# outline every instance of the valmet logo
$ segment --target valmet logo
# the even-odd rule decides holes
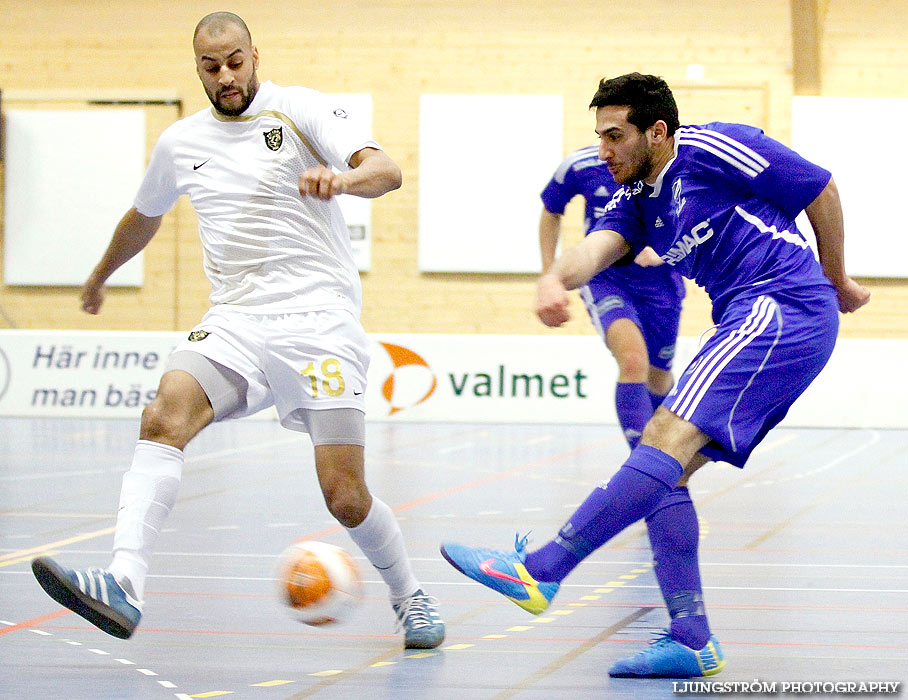
[[[493,398],[521,400],[543,398],[568,399],[588,399],[587,387],[583,383],[589,378],[580,368],[568,374],[559,373],[549,374],[513,371],[503,364],[499,364],[489,371],[466,372],[453,369],[442,374],[444,384],[450,387],[449,398],[454,399],[472,399]],[[384,342],[379,342],[392,361],[393,369],[381,386],[382,395],[389,406],[389,416],[425,402],[435,395],[438,388],[439,379],[434,370],[420,354],[406,347]]]
[[[428,364],[420,355],[405,347],[389,343],[380,342],[392,361],[393,369],[382,385],[382,394],[390,408],[388,416],[422,403],[433,394],[437,386],[437,379]]]
[[[572,375],[558,374],[547,377],[537,373],[532,374],[511,372],[503,365],[499,365],[494,372],[464,373],[456,375],[450,372],[448,376],[455,396],[470,395],[478,397],[523,398],[542,398],[549,396],[560,399],[573,397],[580,398],[587,398],[583,386],[583,381],[588,378],[579,368]]]

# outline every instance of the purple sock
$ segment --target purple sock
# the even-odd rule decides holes
[[[645,383],[622,383],[616,383],[615,396],[616,413],[625,438],[632,449],[636,447],[645,426],[653,414],[652,402]]]
[[[562,528],[555,539],[538,550],[527,555],[525,565],[531,576],[540,581],[561,581],[587,556],[625,528],[650,513],[681,477],[683,470],[679,462],[667,454],[649,446],[638,446],[607,484],[600,485],[585,500]]]
[[[704,606],[698,560],[699,526],[697,515],[687,489],[682,487],[667,493],[646,519],[655,565],[655,573],[671,617],[671,634],[674,639],[694,649],[701,649],[706,645],[711,635]]]

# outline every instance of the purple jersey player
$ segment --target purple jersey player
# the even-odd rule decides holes
[[[655,572],[672,620],[669,628],[642,652],[614,664],[608,673],[621,677],[691,677],[717,674],[724,665],[723,653],[707,624],[697,559],[698,520],[685,486],[689,477],[712,457],[743,467],[753,449],[819,373],[835,346],[839,312],[853,312],[869,301],[869,291],[847,276],[844,266],[842,213],[837,190],[830,174],[752,127],[718,123],[680,128],[673,93],[661,78],[636,73],[601,81],[593,100],[600,155],[617,183],[622,184],[593,230],[540,277],[537,287],[537,313],[547,325],[558,326],[568,319],[568,290],[584,285],[599,271],[644,246],[652,246],[663,263],[702,285],[713,300],[716,328],[647,425],[638,446],[612,478],[595,489],[550,542],[527,554],[524,537],[510,553],[444,543],[442,553],[456,568],[537,615],[548,607],[562,581],[583,559],[629,525],[645,517],[656,563]],[[795,216],[804,209],[816,235],[819,262],[795,225]]]
[[[635,263],[603,269],[579,290],[593,324],[619,365],[615,393],[616,413],[624,435],[632,449],[638,443],[645,425],[674,383],[671,372],[684,290],[682,277],[669,266],[644,267]],[[567,205],[578,194],[585,200],[584,234],[594,228],[619,187],[598,155],[598,146],[589,146],[571,153],[561,164],[541,194],[543,209],[540,219],[539,236],[544,273],[548,272],[554,260],[561,229],[561,219]]]

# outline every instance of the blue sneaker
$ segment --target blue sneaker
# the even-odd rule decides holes
[[[51,598],[84,618],[108,634],[123,639],[130,638],[141,618],[142,604],[131,595],[116,581],[111,573],[100,569],[74,570],[60,566],[51,558],[41,557],[32,561],[32,570],[39,583]]]
[[[399,603],[391,604],[397,616],[399,626],[404,630],[405,638],[405,649],[430,649],[438,647],[444,640],[446,628],[437,611],[437,600],[430,596],[426,595],[422,589],[418,589],[413,595]]]
[[[441,544],[440,550],[443,557],[460,572],[506,597],[528,612],[537,615],[546,610],[560,587],[560,582],[537,582],[527,571],[524,563],[526,558],[525,549],[527,537],[520,539],[518,535],[515,541],[515,552],[509,552],[475,548],[452,543]]]
[[[723,669],[725,664],[724,656],[716,636],[711,636],[705,647],[699,650],[692,649],[671,638],[669,631],[664,629],[644,650],[633,656],[617,661],[608,672],[611,677],[624,678],[689,678],[715,675]]]

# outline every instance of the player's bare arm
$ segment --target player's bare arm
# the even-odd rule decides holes
[[[550,272],[557,276],[567,290],[575,289],[584,285],[596,274],[611,265],[629,252],[631,248],[620,234],[609,230],[596,230],[587,235],[582,241],[563,254],[553,265]]]
[[[624,239],[614,231],[598,230],[590,233],[580,243],[569,250],[554,263],[548,272],[540,276],[537,285],[536,313],[545,325],[552,327],[558,327],[570,319],[568,308],[569,298],[566,291],[583,286],[597,273],[609,266],[629,252],[630,247]]]
[[[300,176],[298,185],[301,196],[311,196],[326,200],[340,194],[347,194],[367,198],[375,198],[400,187],[402,182],[401,170],[394,161],[382,151],[374,148],[365,148],[354,153],[349,162],[352,170],[339,174],[324,165],[307,170]]]
[[[148,217],[138,212],[135,208],[131,208],[125,214],[116,227],[111,241],[101,259],[84,284],[80,296],[83,311],[90,314],[98,314],[104,299],[104,285],[108,278],[120,267],[146,247],[160,227],[162,216]]]
[[[820,262],[824,273],[836,288],[841,312],[846,313],[855,311],[867,303],[870,297],[870,290],[859,284],[846,274],[844,260],[844,226],[840,199],[834,180],[830,178],[829,183],[811,204],[806,207],[805,212],[815,232]]]
[[[539,229],[539,241],[542,263],[542,267],[543,273],[547,272],[555,261],[557,246],[560,237],[562,216],[551,212],[543,207],[540,218]]]

